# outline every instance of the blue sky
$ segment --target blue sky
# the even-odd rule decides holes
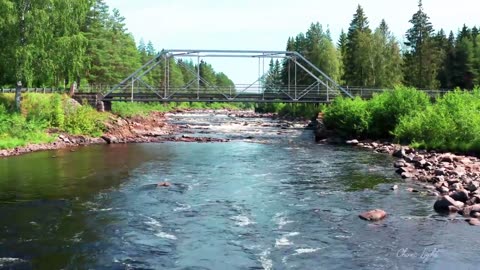
[[[333,38],[337,39],[341,29],[347,30],[357,5],[362,5],[369,20],[371,28],[375,28],[384,17],[391,30],[399,40],[403,41],[405,32],[410,26],[409,21],[418,8],[418,0],[389,1],[385,0],[333,0],[329,1],[319,0],[296,0],[292,1],[278,0],[174,0],[105,0],[111,8],[117,8],[126,19],[127,27],[138,41],[142,38],[146,41],[152,41],[157,50],[166,49],[239,49],[284,50],[287,38],[306,31],[310,23],[319,21],[324,27],[329,27]],[[480,3],[474,0],[423,0],[425,11],[430,17],[435,29],[444,28],[447,32],[451,30],[455,32],[465,23],[470,26],[479,25]],[[238,83],[250,83],[258,76],[258,62],[236,60],[212,59],[207,61],[212,63],[217,71],[223,71]]]

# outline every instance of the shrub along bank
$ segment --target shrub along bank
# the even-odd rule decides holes
[[[66,95],[56,94],[43,94],[27,93],[22,96],[22,107],[20,112],[15,112],[14,94],[0,94],[0,149],[9,149],[33,143],[47,143],[55,141],[59,133],[63,132],[73,135],[85,135],[93,137],[99,137],[105,132],[105,123],[108,119],[111,113],[100,113],[90,106],[86,105],[81,106]],[[152,112],[165,112],[182,109],[186,110],[191,109],[230,109],[234,110],[243,109],[250,109],[254,106],[247,104],[207,103],[194,102],[192,103],[169,103],[167,104],[155,103],[118,102],[113,104],[112,113],[123,117],[144,116]]]
[[[304,103],[297,104],[293,103],[294,104],[288,103],[266,103],[262,104],[257,104],[254,110],[259,113],[275,113],[282,117],[286,117],[301,118],[310,119],[316,117],[323,107],[316,104]]]
[[[66,95],[54,94],[43,94],[27,93],[22,96],[22,108],[20,112],[16,112],[14,108],[14,94],[4,94],[0,95],[0,149],[13,148],[19,146],[24,146],[30,143],[39,143],[52,142],[56,139],[55,132],[65,132],[75,135],[80,135],[99,136],[103,131],[104,126],[102,122],[106,119],[106,115],[97,112],[92,108],[88,106],[81,106],[71,101]]]
[[[335,130],[338,135],[344,138],[373,139],[388,139],[401,143],[410,144],[414,147],[446,151],[469,152],[480,153],[480,88],[472,91],[462,91],[458,90],[452,91],[432,102],[428,95],[421,91],[412,88],[398,87],[393,90],[378,94],[369,100],[342,98],[338,98],[324,110],[324,122],[327,128]]]

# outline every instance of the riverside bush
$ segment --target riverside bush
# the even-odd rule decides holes
[[[124,117],[143,116],[151,112],[155,111],[164,112],[169,110],[170,108],[168,105],[166,106],[160,103],[151,103],[129,102],[113,102],[112,105],[112,112],[120,116]]]
[[[98,112],[93,108],[85,103],[83,106],[80,106],[74,109],[69,113],[65,119],[63,131],[64,130],[70,134],[79,135],[100,136],[103,133],[105,125],[103,124],[106,119],[106,115]]]
[[[324,111],[324,122],[327,128],[334,129],[341,137],[354,137],[363,138],[368,134],[369,126],[371,119],[371,114],[368,108],[368,101],[363,100],[359,97],[355,97],[354,99],[342,97],[337,97]]]
[[[49,142],[53,140],[53,138],[44,132],[47,125],[46,121],[34,120],[27,121],[25,117],[17,113],[10,113],[4,104],[0,104],[0,149],[13,148],[19,146],[23,146],[29,143],[36,143]]]
[[[430,102],[429,96],[425,93],[412,88],[401,87],[397,87],[393,90],[374,95],[372,99],[368,100],[363,100],[358,97],[352,99],[341,97],[337,98],[324,112],[324,116],[325,124],[330,128],[335,129],[340,136],[347,138],[360,138],[381,139],[392,138],[392,133],[402,117],[406,115],[415,114],[419,111],[422,111],[429,106]]]
[[[470,92],[465,91],[461,91],[457,89],[439,98],[436,103],[432,104],[426,110],[417,110],[416,114],[405,115],[401,119],[394,132],[396,139],[400,142],[411,143],[418,147],[430,149],[444,150],[464,152],[474,151],[480,154],[480,90],[476,89]]]
[[[0,95],[0,149],[11,148],[19,146],[23,146],[29,143],[41,143],[54,141],[54,136],[50,135],[46,132],[48,128],[53,128],[73,134],[82,135],[99,136],[103,131],[103,121],[105,120],[106,114],[99,113],[88,105],[80,106],[74,106],[67,102],[67,96],[59,94],[46,94],[26,93],[22,95],[22,106],[21,113],[14,112],[14,94],[6,94]]]
[[[352,99],[340,97],[324,109],[324,121],[326,126],[335,130],[339,136],[346,138],[367,138],[372,139],[391,138],[400,143],[410,144],[415,147],[444,151],[469,152],[480,153],[480,88],[472,91],[462,91],[458,89],[450,92],[432,102],[424,92],[409,88],[400,87],[393,90],[376,95],[370,100],[366,101],[359,98]]]
[[[297,104],[275,103],[266,103],[264,104],[259,104],[255,107],[255,111],[259,113],[276,113],[283,117],[303,117],[309,119],[317,116],[321,109],[318,105],[314,104]]]
[[[396,87],[393,91],[386,91],[380,94],[374,95],[372,99],[368,101],[368,106],[365,108],[370,111],[371,118],[370,119],[369,128],[367,132],[368,136],[373,139],[386,138],[391,138],[393,134],[391,134],[403,116],[417,113],[419,111],[423,111],[430,103],[430,98],[425,92],[419,91],[413,88],[401,87]]]

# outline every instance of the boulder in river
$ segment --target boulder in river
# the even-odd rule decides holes
[[[387,215],[387,214],[384,210],[378,209],[374,209],[360,214],[359,217],[362,219],[370,221],[378,221],[384,219]]]
[[[462,210],[462,214],[465,216],[475,216],[477,215],[475,214],[480,212],[480,204],[474,204],[476,205],[467,206]]]
[[[458,201],[465,203],[466,203],[469,198],[468,192],[464,190],[460,190],[453,192],[450,196],[453,200]],[[460,183],[459,185],[461,185]]]
[[[460,202],[461,201],[456,201],[451,197],[447,195],[444,196],[435,202],[434,206],[434,210],[438,212],[449,212],[453,209],[461,209],[464,207],[464,203]],[[454,208],[450,207],[453,206]]]
[[[469,218],[471,219],[466,219],[467,222],[472,226],[480,226],[480,220],[477,218]]]
[[[346,144],[351,145],[358,145],[359,143],[359,141],[355,139],[351,140],[346,141]]]
[[[161,182],[157,184],[157,187],[170,187],[171,185],[171,183],[167,182]]]

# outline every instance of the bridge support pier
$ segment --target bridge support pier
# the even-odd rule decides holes
[[[102,112],[107,111],[111,111],[112,109],[112,102],[110,101],[99,101],[97,104],[97,110]]]

